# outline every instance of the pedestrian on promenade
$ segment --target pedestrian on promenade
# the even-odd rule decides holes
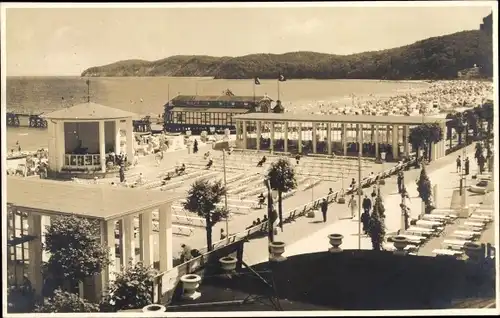
[[[191,259],[192,258],[191,249],[188,245],[184,244],[181,244],[182,249],[181,254],[181,262],[183,263]]]
[[[325,200],[324,198],[321,204],[321,210],[323,217],[323,222],[326,222],[327,218],[328,202],[325,197]]]
[[[456,160],[456,168],[457,173],[461,172],[461,156],[459,155]]]
[[[402,191],[402,189],[404,185],[404,176],[402,172],[399,172],[397,178],[398,193],[400,194]]]
[[[469,171],[470,165],[469,159],[470,158],[466,157],[464,165],[465,175],[469,175]]]
[[[298,154],[295,156],[296,162],[297,166],[298,165],[300,161],[300,157],[301,158],[300,154]]]
[[[193,145],[193,152],[195,155],[198,151],[198,144],[197,139],[195,139]]]
[[[374,200],[377,195],[376,186],[375,187],[374,185],[373,190],[371,194],[372,200]]]
[[[348,207],[352,208],[351,209],[351,215],[353,219],[354,217],[356,212],[357,206],[357,202],[355,198],[354,193],[351,197],[350,201],[348,203]]]
[[[120,183],[123,183],[125,181],[124,166],[125,165],[121,164],[119,170]]]
[[[361,220],[363,227],[363,232],[366,234],[368,234],[368,228],[370,216],[369,212],[365,211],[364,211],[361,216]]]
[[[365,196],[362,203],[362,206],[365,213],[369,213],[372,207],[372,203],[370,199],[365,193]]]

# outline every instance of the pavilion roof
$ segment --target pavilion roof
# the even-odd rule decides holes
[[[330,122],[335,123],[383,124],[417,125],[424,123],[437,123],[446,122],[447,119],[428,116],[383,116],[361,115],[320,114],[303,114],[281,113],[248,113],[232,117],[233,119],[240,120],[253,121],[292,122],[309,122],[326,123]]]
[[[71,107],[67,108],[60,109],[50,113],[41,116],[48,119],[63,120],[92,120],[115,119],[136,118],[140,115],[134,113],[98,104],[91,102],[87,102],[89,103],[84,103],[75,105]]]
[[[140,212],[149,209],[153,209],[163,204],[172,202],[180,197],[162,192],[116,187],[112,187],[108,185],[82,184],[60,181],[37,179],[29,179],[7,176],[7,202],[16,206],[49,214],[73,215],[90,218],[109,220]]]

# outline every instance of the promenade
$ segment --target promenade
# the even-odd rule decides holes
[[[349,218],[350,210],[347,205],[331,204],[328,211],[328,221],[323,224],[321,213],[317,213],[315,220],[305,217],[299,218],[294,222],[284,226],[284,232],[279,234],[275,239],[286,243],[286,248],[284,256],[318,252],[327,250],[331,247],[327,235],[335,233],[344,235],[342,249],[358,249],[358,222]],[[456,165],[455,161],[458,155],[462,155],[462,151],[458,151],[431,163],[426,168],[431,183],[438,185],[437,207],[442,208],[450,208],[451,194],[454,189],[458,189],[459,177],[456,171]],[[386,184],[381,187],[381,193],[386,211],[386,233],[391,234],[400,229],[401,219],[401,211],[399,206],[401,198],[397,191],[396,175],[385,180]],[[415,181],[419,176],[421,169],[411,169],[405,172],[405,185],[409,193],[411,202],[406,201],[411,210],[411,218],[417,218],[421,211],[421,200],[418,196]],[[248,264],[256,264],[267,261],[267,237],[258,239],[254,239],[245,244],[244,259]],[[455,224],[449,225],[445,232],[438,237],[430,240],[420,248],[418,255],[433,256],[432,250],[440,247],[447,232],[451,232],[464,221],[458,220]],[[467,185],[474,184],[471,176],[477,172],[477,166],[473,159],[474,144],[466,147],[471,165]],[[494,243],[495,237],[494,225],[489,226],[478,241]],[[468,196],[467,203],[479,203],[484,199],[484,195],[476,195],[467,191]],[[371,242],[368,236],[361,235],[361,249],[372,249]],[[366,189],[369,195],[370,189]]]

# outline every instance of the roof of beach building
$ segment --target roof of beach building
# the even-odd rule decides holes
[[[218,95],[207,96],[193,95],[178,95],[172,99],[172,102],[206,102],[215,101],[238,102],[247,102],[260,101],[266,99],[272,101],[272,99],[267,96],[240,96]]]
[[[68,108],[63,108],[47,114],[44,114],[42,117],[49,119],[62,120],[92,120],[115,119],[136,118],[140,115],[134,113],[98,104],[91,102],[86,103],[78,104]]]
[[[448,121],[447,119],[430,116],[383,116],[361,115],[319,114],[303,114],[281,113],[248,113],[232,117],[234,118],[232,119],[252,121],[252,120],[261,121],[290,122],[315,122],[324,123],[328,122],[341,123],[381,124],[389,124],[416,125],[426,123],[444,122]]]
[[[109,220],[140,212],[148,209],[152,209],[166,203],[172,202],[180,197],[159,192],[91,184],[81,184],[51,180],[29,179],[7,176],[7,202],[16,206],[51,214],[73,215],[90,218]]]

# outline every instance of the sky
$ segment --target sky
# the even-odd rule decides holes
[[[491,12],[491,6],[401,7],[290,7],[281,2],[276,7],[244,8],[233,7],[219,8],[210,7],[200,8],[7,8],[5,13],[6,75],[11,76],[25,76],[80,75],[82,71],[90,67],[103,65],[126,59],[156,60],[175,55],[239,56],[256,53],[281,53],[297,51],[311,51],[335,54],[348,54],[392,48],[413,43],[419,40],[466,30],[477,30],[483,18]]]

